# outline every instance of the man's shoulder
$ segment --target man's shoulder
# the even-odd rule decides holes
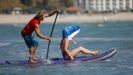
[[[38,18],[33,18],[30,22],[35,25],[36,24],[40,24],[40,20],[36,19]]]

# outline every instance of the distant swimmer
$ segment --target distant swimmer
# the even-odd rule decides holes
[[[105,17],[104,15],[103,20],[104,23],[108,20],[106,16]]]
[[[37,42],[32,34],[34,31],[36,35],[41,38],[45,40],[49,40],[50,42],[51,38],[52,37],[47,37],[40,33],[40,28],[39,27],[42,20],[43,22],[43,19],[51,16],[58,12],[58,10],[52,11],[54,12],[49,13],[44,10],[42,10],[38,12],[34,18],[29,21],[29,23],[27,23],[25,27],[22,29],[21,34],[23,38],[25,41],[25,42],[29,49],[29,63],[32,64],[36,63],[37,59],[38,60],[35,56],[36,55],[34,55],[38,46],[38,42]]]
[[[81,53],[86,54],[90,54],[94,56],[99,52],[97,51],[92,51],[85,48],[81,46],[80,46],[77,48],[71,50],[69,47],[70,40],[73,41],[74,44],[78,44],[77,43],[74,38],[74,36],[78,34],[80,31],[80,27],[77,25],[72,25],[70,26],[69,26],[63,29],[62,34],[62,39],[60,45],[61,51],[64,59],[66,60],[70,60],[74,59],[75,56],[81,52]]]

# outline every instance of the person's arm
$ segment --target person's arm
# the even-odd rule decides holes
[[[54,11],[50,13],[49,13],[47,17],[49,17],[55,14],[56,13],[62,11],[58,9]]]
[[[69,40],[67,39],[65,39],[64,48],[65,52],[67,53],[71,60],[72,58],[73,60],[73,56],[70,55],[70,50],[68,49],[69,47]]]
[[[56,12],[57,14],[57,10],[54,11],[50,13],[49,13],[48,17],[49,17],[55,14]]]
[[[39,25],[34,25],[35,32],[37,36],[43,39],[47,40],[51,40],[51,38],[49,37],[47,37],[41,34],[40,31]]]

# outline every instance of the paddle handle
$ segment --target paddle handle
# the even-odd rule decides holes
[[[55,25],[59,12],[57,12],[54,22],[52,28],[50,36],[51,38],[52,36]],[[49,48],[50,48],[51,41],[49,41],[47,51],[46,55],[46,59],[48,59],[49,52]]]

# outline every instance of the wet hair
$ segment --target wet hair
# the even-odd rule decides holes
[[[39,10],[41,11],[38,11],[35,17],[39,19],[41,18],[43,14],[44,14],[48,12],[44,10]]]

